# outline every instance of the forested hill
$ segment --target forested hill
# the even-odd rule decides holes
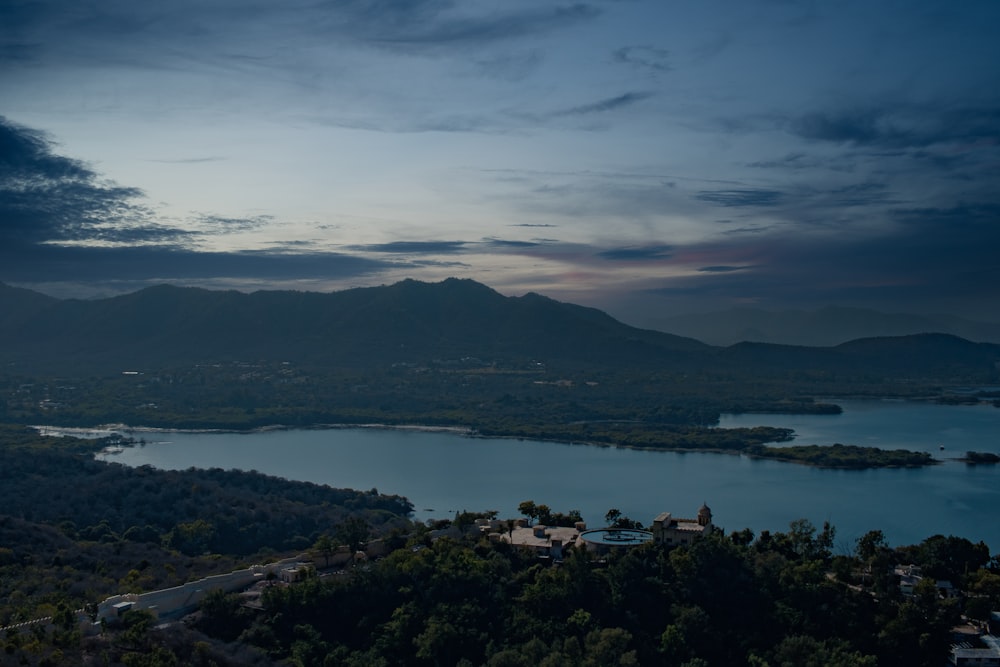
[[[56,298],[0,284],[0,362],[10,371],[19,373],[138,369],[241,360],[290,361],[301,365],[366,368],[470,360],[474,363],[541,364],[561,368],[708,371],[732,373],[782,373],[799,370],[837,373],[868,371],[895,376],[990,379],[997,374],[1000,345],[973,343],[953,336],[932,334],[860,340],[825,349],[748,342],[720,349],[689,338],[627,326],[598,310],[560,302],[532,293],[519,297],[506,297],[472,280],[450,279],[434,284],[408,280],[389,286],[353,289],[332,293],[261,291],[250,294],[163,285],[112,298],[88,301]]]

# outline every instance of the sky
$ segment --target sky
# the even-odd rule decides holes
[[[0,281],[60,296],[98,297],[163,283],[243,290],[280,289],[328,291],[414,279],[474,278],[509,296],[533,292],[602,309],[639,326],[660,316],[741,306],[777,309],[848,305],[911,313],[950,313],[981,320],[1000,320],[1000,3],[990,0],[815,0],[593,0],[582,2],[442,0],[177,0],[165,4],[115,0],[9,0],[0,4]]]

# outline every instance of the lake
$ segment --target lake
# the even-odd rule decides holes
[[[971,466],[948,459],[970,450],[1000,452],[1000,409],[989,406],[948,406],[894,401],[838,400],[844,411],[841,415],[725,415],[720,426],[785,426],[797,430],[796,444],[853,444],[929,451],[944,464],[920,469],[827,470],[725,454],[659,452],[495,438],[472,438],[449,432],[369,428],[273,430],[244,433],[208,432],[138,432],[148,442],[101,458],[133,466],[146,465],[170,469],[193,467],[255,470],[291,479],[404,495],[414,503],[416,519],[451,518],[457,510],[498,510],[502,516],[516,516],[518,502],[530,499],[564,512],[578,508],[590,526],[603,525],[603,516],[611,507],[646,525],[661,511],[692,518],[703,501],[712,508],[715,523],[729,531],[741,529],[784,531],[793,519],[806,518],[818,527],[828,520],[837,528],[836,549],[847,553],[859,536],[872,529],[882,529],[892,545],[911,544],[937,533],[985,541],[994,553],[1000,550],[1000,466]]]

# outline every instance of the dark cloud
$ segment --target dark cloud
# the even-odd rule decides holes
[[[667,72],[671,70],[670,59],[670,52],[664,49],[645,46],[630,46],[617,49],[613,55],[614,61],[634,66],[641,69],[645,69],[657,72]]]
[[[606,112],[632,105],[651,97],[653,93],[645,91],[635,91],[600,100],[596,102],[577,106],[552,112],[550,115],[554,117],[575,116]]]
[[[335,253],[247,252],[196,252],[192,245],[206,234],[221,234],[255,228],[273,221],[268,215],[243,218],[204,215],[194,221],[201,229],[195,231],[177,228],[157,221],[151,211],[138,203],[143,192],[105,181],[85,162],[55,154],[51,140],[43,133],[17,125],[0,116],[0,280],[15,283],[88,283],[113,281],[139,283],[150,281],[231,278],[265,279],[334,278],[364,274],[402,265]]]
[[[985,142],[994,146],[1000,143],[1000,108],[975,108],[943,109],[936,107],[903,106],[890,109],[866,109],[806,114],[793,120],[790,125],[791,132],[805,139],[881,149],[897,149],[924,148],[938,144]]]
[[[1000,266],[995,249],[1000,248],[1000,204],[987,201],[937,208],[900,208],[892,210],[893,225],[865,234],[812,233],[764,234],[725,241],[676,246],[673,263],[704,262],[696,275],[664,280],[658,295],[685,300],[695,297],[722,308],[746,302],[773,307],[811,307],[832,303],[863,306],[895,312],[950,312],[973,316],[995,318],[995,314],[982,312],[983,303],[1000,303]]]
[[[746,234],[758,234],[766,232],[772,229],[773,226],[769,225],[761,225],[759,226],[745,226],[737,228],[729,229],[722,233],[728,236],[736,236]]]
[[[107,248],[103,247],[58,247],[50,248],[35,246],[19,254],[5,255],[1,278],[4,282],[33,284],[55,282],[96,283],[113,281],[135,283],[173,281],[208,280],[220,278],[281,281],[307,278],[332,279],[362,275],[405,265],[377,261],[344,254],[329,253],[233,252],[196,252],[177,247],[149,246]]]
[[[596,253],[598,257],[608,260],[627,261],[640,261],[666,259],[671,257],[673,248],[667,245],[650,245],[652,246],[631,247],[613,248]]]
[[[783,193],[774,190],[756,189],[731,189],[727,190],[704,190],[695,195],[696,199],[720,206],[729,207],[766,207],[779,205],[784,198]]]
[[[714,265],[716,266],[707,266],[696,269],[700,272],[713,273],[725,273],[744,270],[751,267],[745,266]]]
[[[103,180],[84,162],[54,154],[51,142],[45,134],[18,125],[0,116],[0,243],[7,249],[46,242],[52,243],[94,240],[109,242],[138,242],[145,233],[152,240],[161,241],[179,231],[148,223],[149,211],[137,201],[144,195],[139,189],[120,186]]]
[[[528,241],[506,240],[493,238],[483,239],[486,244],[492,247],[499,248],[524,249],[537,247],[541,243],[534,241]]]
[[[796,120],[792,126],[792,132],[806,139],[845,143],[863,144],[882,143],[892,136],[892,143],[896,143],[901,137],[899,132],[884,126],[880,127],[882,119],[876,111],[853,111],[836,114],[822,113],[808,114]]]
[[[444,254],[459,253],[466,250],[467,243],[462,241],[397,241],[378,244],[356,245],[348,246],[349,250],[356,251],[399,254]]]

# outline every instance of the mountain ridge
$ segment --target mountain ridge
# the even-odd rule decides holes
[[[185,363],[208,360],[290,356],[316,363],[356,364],[377,361],[407,361],[409,357],[458,356],[560,356],[582,360],[604,354],[635,359],[646,346],[663,355],[712,349],[696,340],[631,328],[594,309],[558,302],[539,295],[506,297],[486,286],[470,280],[449,279],[436,284],[409,280],[387,286],[359,288],[332,293],[259,291],[251,293],[159,285],[123,295],[91,301],[61,300],[28,291],[0,291],[0,310],[6,313],[0,331],[0,358],[12,362],[74,360],[93,356],[108,363],[117,357],[124,363],[167,361]]]
[[[948,333],[977,342],[1000,343],[1000,322],[976,321],[949,315],[920,315],[901,313],[888,313],[862,308],[830,305],[814,310],[769,310],[745,307],[704,313],[679,314],[648,318],[647,325],[657,329],[695,338],[709,344],[725,346],[745,341],[795,345],[830,346],[861,338],[908,335],[933,332]]]
[[[889,372],[895,375],[968,375],[989,377],[1000,364],[1000,345],[976,343],[945,333],[863,339],[823,348],[746,342],[726,347],[712,346],[692,338],[626,325],[600,310],[560,301],[535,293],[507,297],[474,280],[451,278],[433,284],[408,279],[388,286],[355,288],[336,292],[259,291],[248,293],[161,284],[127,294],[90,301],[54,298],[29,290],[0,285],[0,361],[9,369],[25,371],[85,367],[93,369],[179,365],[258,359],[287,360],[320,366],[366,367],[470,358],[487,365],[495,362],[560,364],[566,367],[648,370],[771,373],[797,369],[835,372],[842,370]]]

